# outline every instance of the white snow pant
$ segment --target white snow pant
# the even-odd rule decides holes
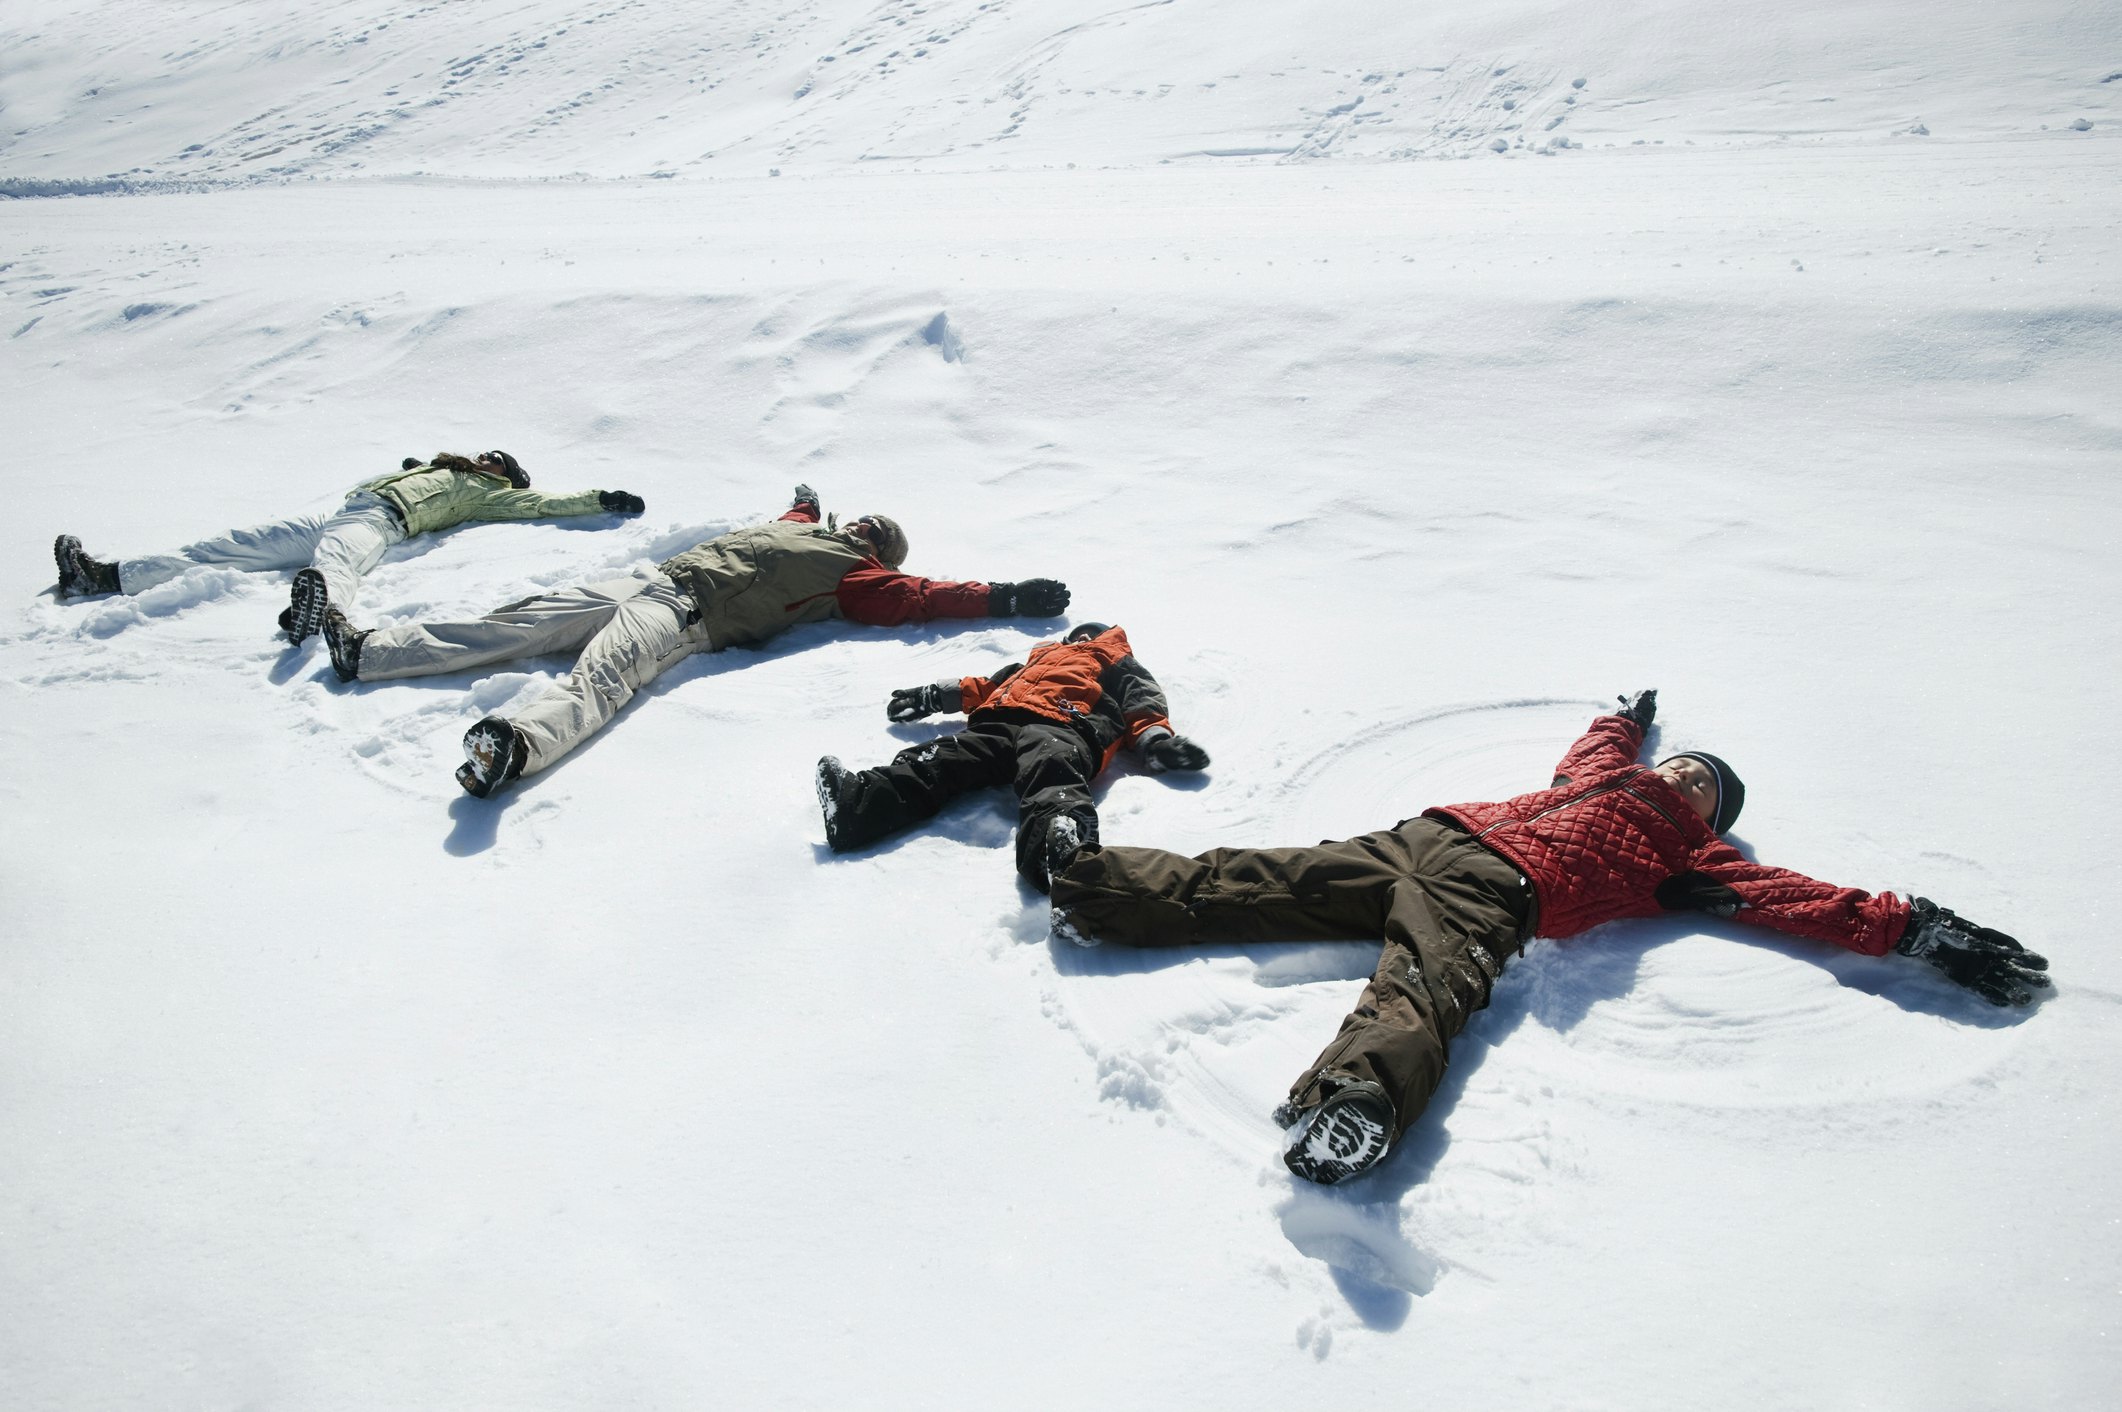
[[[121,560],[118,567],[121,592],[135,595],[201,565],[225,566],[250,571],[314,567],[325,577],[331,603],[345,611],[354,603],[362,577],[379,562],[384,553],[407,536],[393,507],[375,493],[358,491],[337,511],[272,522],[193,543],[172,554]]]
[[[709,644],[692,597],[665,575],[656,573],[555,590],[512,603],[472,621],[377,628],[361,641],[359,679],[374,681],[468,670],[522,657],[580,649],[571,674],[509,719],[528,744],[526,775],[542,771],[610,721],[638,690],[673,665]]]

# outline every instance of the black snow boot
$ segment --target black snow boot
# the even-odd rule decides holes
[[[1383,1159],[1389,1148],[1393,1114],[1382,1087],[1373,1081],[1346,1080],[1313,1109],[1291,1112],[1286,1106],[1275,1115],[1288,1126],[1284,1144],[1284,1163],[1295,1174],[1320,1185],[1331,1185],[1367,1171]]]
[[[86,554],[78,537],[60,534],[55,540],[54,553],[58,571],[58,594],[62,599],[67,598],[119,593],[120,588],[116,564],[97,560]]]
[[[300,644],[322,628],[329,601],[328,588],[321,573],[313,568],[306,568],[297,572],[292,583],[290,605],[279,619],[291,643]]]
[[[847,795],[853,777],[838,758],[829,755],[820,758],[815,769],[815,781],[828,847],[836,853],[848,851],[850,845],[845,842],[841,828],[842,804]]]
[[[509,721],[498,717],[489,717],[480,721],[466,733],[463,744],[468,761],[456,771],[456,778],[466,792],[477,798],[490,797],[521,776],[527,760],[527,744]]]
[[[1044,890],[1050,891],[1053,879],[1065,871],[1085,845],[1096,842],[1096,826],[1092,821],[1086,829],[1086,821],[1076,815],[1062,814],[1053,817],[1048,823],[1043,849]]]
[[[343,613],[334,607],[328,607],[325,614],[323,630],[334,670],[341,682],[352,682],[358,678],[362,645],[370,630],[356,630]]]

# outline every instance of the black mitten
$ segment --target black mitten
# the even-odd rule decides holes
[[[645,512],[645,503],[641,497],[622,491],[600,491],[598,495],[600,504],[605,511],[629,515],[637,515]]]
[[[2045,958],[2024,948],[2016,939],[1993,928],[1976,925],[1923,897],[1913,899],[1912,913],[1894,950],[1927,961],[1955,983],[1998,1005],[2027,1005],[2033,1000],[2032,989],[2051,987]]]
[[[1657,689],[1648,689],[1617,697],[1619,708],[1615,714],[1634,723],[1647,732],[1651,726],[1656,713]]]

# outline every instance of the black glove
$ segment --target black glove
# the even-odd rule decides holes
[[[911,688],[895,689],[887,706],[887,717],[894,722],[915,721],[940,712],[958,710],[962,697],[960,682],[946,681]]]
[[[1958,985],[1970,989],[1996,1005],[2027,1005],[2034,999],[2030,988],[2050,988],[2046,958],[2026,950],[2015,938],[1995,929],[1976,925],[1925,898],[1913,899],[1912,913],[1894,951],[1927,961]]]
[[[1616,697],[1620,707],[1614,714],[1632,722],[1646,732],[1651,727],[1656,713],[1657,689],[1648,689]]]
[[[822,506],[817,492],[807,484],[799,484],[794,487],[790,509],[807,509],[813,517],[822,518]]]
[[[1667,877],[1655,889],[1654,898],[1665,911],[1693,910],[1727,918],[1733,916],[1747,904],[1736,890],[1701,872],[1688,872]]]
[[[645,512],[645,502],[639,497],[623,491],[599,491],[598,495],[600,504],[605,511],[630,515],[637,515]]]
[[[1052,579],[1036,578],[1014,583],[992,583],[987,607],[990,616],[1053,617],[1065,612],[1070,602],[1070,594],[1065,584]]]
[[[1206,750],[1185,736],[1169,732],[1162,732],[1145,741],[1142,751],[1147,766],[1152,773],[1178,772],[1195,772],[1206,769],[1211,762]]]
[[[419,457],[408,456],[401,460],[401,470],[409,471],[426,463]]]

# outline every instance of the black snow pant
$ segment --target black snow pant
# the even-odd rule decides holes
[[[1535,922],[1534,890],[1514,865],[1478,844],[1462,829],[1438,819],[1416,818],[1389,830],[1305,849],[1219,849],[1191,858],[1153,849],[1109,847],[1079,856],[1052,884],[1053,905],[1090,938],[1139,947],[1241,942],[1382,939],[1383,949],[1373,977],[1336,1037],[1291,1087],[1291,1107],[1301,1112],[1349,1081],[1376,1081],[1395,1108],[1395,1139],[1422,1113],[1445,1072],[1447,1045],[1487,1001],[1507,957],[1520,951]]]
[[[856,848],[881,840],[935,815],[952,799],[968,791],[1011,784],[1020,806],[1016,849],[1018,870],[1037,890],[1046,891],[1045,839],[1052,820],[1064,814],[1077,818],[1085,843],[1097,840],[1097,817],[1090,786],[1103,761],[1082,733],[1061,723],[980,719],[961,732],[905,749],[886,765],[854,772],[839,803],[838,828],[842,848]]]

